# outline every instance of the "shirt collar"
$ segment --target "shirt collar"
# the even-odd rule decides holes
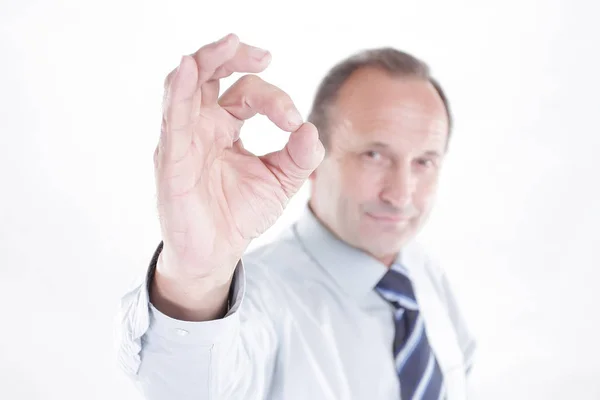
[[[336,236],[318,220],[307,204],[302,215],[295,225],[295,230],[299,239],[307,252],[322,269],[331,276],[336,283],[348,294],[358,300],[370,293],[388,270],[386,266],[368,254],[344,242]]]

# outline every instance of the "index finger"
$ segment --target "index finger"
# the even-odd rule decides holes
[[[303,122],[302,117],[289,95],[279,88],[263,80],[259,77],[255,75],[245,75],[232,85],[221,97],[218,102],[223,109],[236,118],[241,121],[249,119],[258,113],[264,115],[274,123],[281,129],[288,132],[296,130]]]
[[[217,41],[202,47],[192,55],[198,65],[199,77],[199,86],[210,80],[219,79],[230,75],[235,72],[246,72],[255,73],[263,71],[268,65],[270,61],[270,53],[266,50],[240,42],[238,36],[234,34],[230,34]]]

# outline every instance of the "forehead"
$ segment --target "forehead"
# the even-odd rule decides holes
[[[341,88],[329,114],[332,142],[359,142],[376,140],[393,146],[408,143],[413,146],[424,145],[445,145],[448,129],[448,117],[442,100],[432,84],[424,79],[395,77],[382,70],[374,68],[363,68],[353,73]]]

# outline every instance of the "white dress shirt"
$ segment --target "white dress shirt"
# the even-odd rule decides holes
[[[232,306],[223,319],[204,322],[178,321],[163,314],[149,303],[148,284],[153,275],[157,253],[143,282],[123,297],[119,322],[118,350],[120,365],[130,375],[146,398],[154,400],[246,399],[293,400],[400,400],[400,391],[392,351],[394,333],[393,308],[375,292],[374,287],[387,271],[385,266],[366,254],[341,242],[325,229],[306,206],[304,215],[275,242],[247,254],[236,268],[232,290]],[[466,372],[471,364],[475,343],[459,311],[443,271],[414,242],[403,250],[397,261],[408,269],[429,340],[444,376],[445,395],[448,400],[466,399]]]

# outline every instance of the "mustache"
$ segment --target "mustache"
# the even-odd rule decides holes
[[[364,205],[363,210],[369,214],[380,215],[384,215],[394,217],[407,218],[411,218],[416,216],[419,214],[419,210],[411,203],[406,205],[402,207],[398,207],[391,204],[382,202],[376,203],[371,203]]]

